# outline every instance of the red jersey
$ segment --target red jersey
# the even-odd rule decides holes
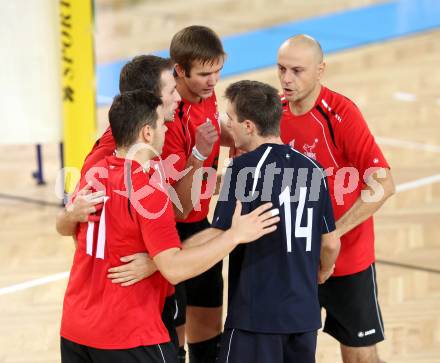
[[[289,144],[297,150],[311,158],[317,160],[326,170],[328,177],[330,193],[336,221],[355,203],[360,194],[366,179],[377,167],[390,168],[373,137],[361,113],[355,104],[345,97],[322,86],[320,94],[313,108],[307,113],[297,116],[292,114],[287,100],[282,96],[283,108],[283,114],[280,127],[281,138],[284,143]],[[334,276],[349,275],[365,269],[375,261],[373,216],[341,237],[341,249],[336,264]]]
[[[104,133],[95,143],[92,149],[86,157],[83,166],[81,170],[81,176],[83,176],[91,167],[96,165],[100,161],[104,159],[105,157],[113,155],[116,149],[116,145],[112,133],[110,126],[109,126]]]
[[[101,161],[86,174],[96,180],[93,185],[98,185],[97,190],[105,190],[108,198],[104,204],[99,222],[80,223],[77,233],[78,243],[64,300],[61,328],[61,336],[77,343],[100,349],[125,349],[168,342],[170,339],[161,317],[165,299],[172,285],[158,272],[132,286],[124,287],[113,283],[107,277],[108,269],[120,265],[120,257],[146,251],[151,257],[170,248],[181,248],[175,225],[173,209],[161,177],[154,174],[150,177],[136,161],[125,163],[125,159],[110,156]],[[82,187],[87,182],[83,176],[80,182]],[[131,165],[130,171],[126,165]]]
[[[215,92],[209,98],[205,99],[198,103],[191,103],[182,99],[175,113],[174,122],[167,123],[167,130],[161,159],[166,160],[169,156],[174,154],[178,157],[174,167],[177,172],[184,170],[188,159],[192,153],[192,149],[195,144],[195,132],[198,126],[204,123],[209,119],[220,134],[219,116]],[[201,191],[203,197],[196,205],[185,220],[177,220],[180,222],[196,222],[202,220],[207,217],[209,209],[210,200],[215,190],[216,182],[216,173],[204,174]],[[203,164],[204,168],[212,168],[217,170],[220,147],[220,137],[214,145],[210,154]],[[177,181],[173,179],[173,175],[168,175],[172,186]]]

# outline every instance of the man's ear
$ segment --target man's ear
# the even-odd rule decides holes
[[[181,65],[177,63],[176,65],[175,63],[175,72],[179,78],[184,78],[185,76],[186,75],[184,70]]]
[[[325,62],[321,62],[318,66],[318,80],[320,81],[323,75],[325,70],[326,64]]]
[[[151,143],[153,139],[153,128],[150,126],[152,125],[146,125],[140,130],[139,139],[147,143]]]
[[[249,120],[244,120],[243,122],[245,130],[248,135],[255,134],[257,133],[257,129],[255,123],[253,121]]]

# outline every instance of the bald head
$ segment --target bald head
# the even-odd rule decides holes
[[[320,44],[313,37],[303,34],[299,34],[301,35],[296,35],[288,39],[281,45],[279,49],[279,53],[291,52],[295,53],[299,52],[303,53],[307,53],[310,57],[310,61],[312,61],[316,64],[323,63],[323,52]]]
[[[319,94],[321,88],[320,81],[326,65],[323,61],[323,53],[320,44],[314,39],[307,35],[297,35],[286,40],[280,47],[278,53],[278,74],[285,98],[292,104],[298,106],[298,110],[307,110],[314,102]]]

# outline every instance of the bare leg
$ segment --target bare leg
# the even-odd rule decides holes
[[[187,306],[186,325],[186,331],[188,343],[189,363],[215,363],[217,360],[219,350],[221,333],[222,313],[222,308],[206,308],[190,306]]]
[[[187,306],[186,321],[186,332],[189,343],[196,343],[210,339],[219,335],[222,329],[222,307],[210,308],[201,307]]]
[[[181,326],[176,327],[176,329],[178,337],[179,342],[179,346],[184,346],[185,344],[185,325],[181,325]]]
[[[380,359],[378,354],[376,345],[365,347],[349,347],[341,344],[341,352],[343,363],[386,363]]]

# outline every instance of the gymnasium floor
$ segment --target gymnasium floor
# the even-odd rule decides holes
[[[323,83],[354,100],[358,104],[391,165],[398,192],[376,216],[376,242],[379,295],[385,322],[387,340],[379,345],[380,354],[387,362],[412,363],[440,363],[440,244],[436,238],[439,232],[440,210],[440,91],[440,27],[417,33],[332,53],[326,57],[327,69]],[[59,362],[59,324],[62,300],[73,251],[73,243],[67,238],[60,237],[55,233],[54,222],[60,201],[55,197],[55,180],[59,166],[58,145],[44,145],[44,169],[47,185],[36,186],[30,175],[35,168],[34,146],[1,146],[0,217],[0,363]],[[137,54],[166,49],[173,33],[188,24],[205,24],[212,27],[222,36],[251,31],[280,23],[346,11],[363,6],[381,4],[385,2],[366,0],[280,0],[275,4],[264,0],[158,1],[134,1],[128,7],[123,0],[97,0],[96,51],[98,63],[107,64],[129,58]],[[238,79],[256,79],[278,86],[274,66],[225,78],[218,86],[217,95],[221,96],[226,85]],[[337,343],[323,333],[318,339],[318,363],[328,363],[341,361]],[[100,130],[106,127],[107,105],[98,110]],[[436,1],[420,0],[420,6],[438,6]],[[406,6],[411,0],[396,1]]]

